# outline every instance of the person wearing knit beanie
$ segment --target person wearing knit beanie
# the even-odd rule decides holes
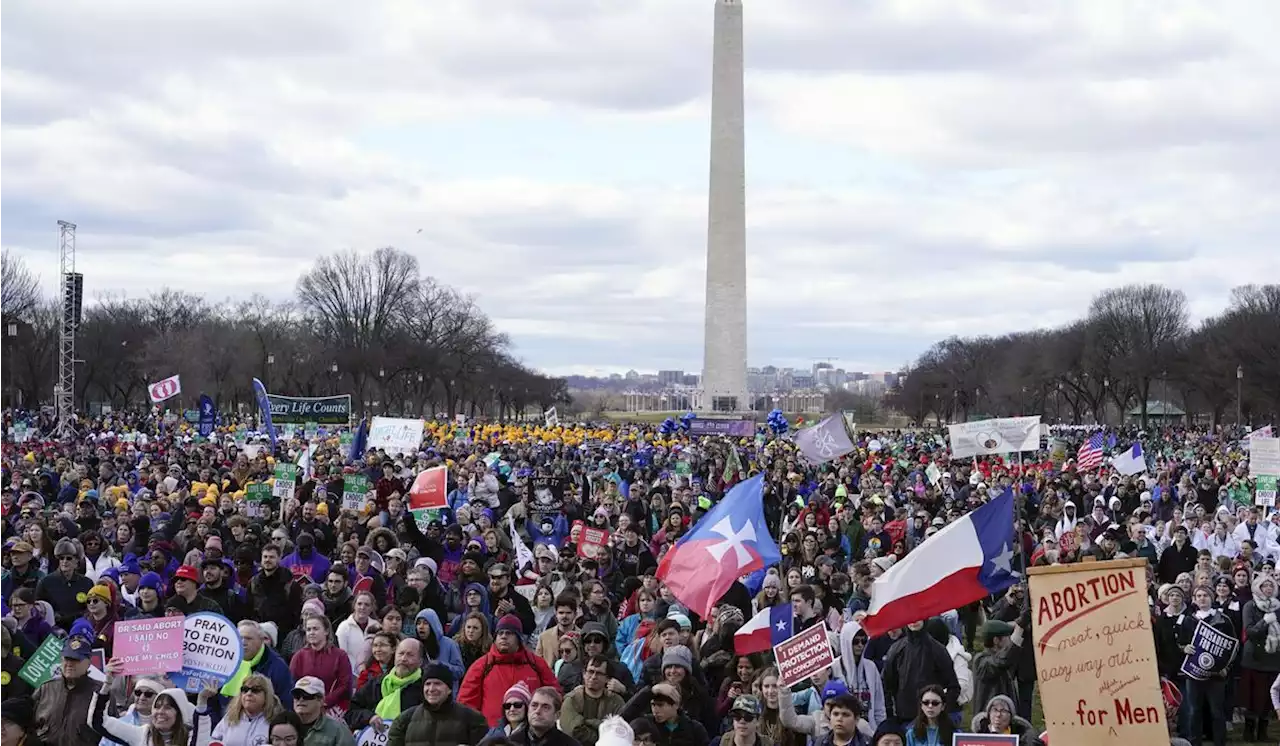
[[[428,664],[423,670],[422,679],[423,683],[433,680],[438,681],[452,688],[455,682],[453,674],[446,665],[437,662]]]
[[[503,704],[517,702],[527,706],[531,700],[532,694],[527,684],[523,681],[519,681],[509,687],[504,695],[503,700]]]
[[[523,635],[523,626],[519,618],[513,614],[507,614],[499,619],[495,628],[495,635],[505,631],[513,633],[519,637]]]

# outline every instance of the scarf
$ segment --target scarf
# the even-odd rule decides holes
[[[1269,624],[1265,644],[1266,653],[1274,653],[1280,650],[1280,619]],[[1280,617],[1280,599],[1274,596],[1265,599],[1255,595],[1253,602],[1257,610],[1263,614],[1270,613],[1275,613]]]
[[[399,677],[393,667],[383,677],[380,685],[382,698],[375,708],[375,714],[385,721],[394,720],[401,712],[401,700],[399,694],[404,687],[421,679],[422,671],[419,667],[406,677]]]
[[[246,678],[252,673],[252,669],[261,661],[267,649],[265,643],[253,658],[243,660],[233,675],[219,692],[224,696],[233,697],[239,694],[241,686]]]

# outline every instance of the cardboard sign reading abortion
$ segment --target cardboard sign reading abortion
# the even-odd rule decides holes
[[[1030,568],[1029,577],[1036,664],[1046,726],[1053,746],[1125,746],[1168,743],[1169,739],[1155,659],[1154,639],[1147,602],[1145,559],[1127,559],[1091,563]]]
[[[243,645],[235,624],[222,615],[206,612],[201,612],[185,617],[184,625],[182,665],[180,671],[169,675],[176,686],[188,692],[199,692],[207,682],[213,682],[220,686],[226,683],[237,669],[243,659]]]
[[[834,655],[828,639],[826,625],[819,623],[794,635],[790,638],[774,646],[776,664],[779,671],[779,687],[787,688],[834,664]]]
[[[183,644],[185,617],[179,616],[148,619],[138,619],[115,622],[113,657],[121,659],[124,665],[122,673],[126,675],[140,675],[178,671],[182,666],[184,648]]]

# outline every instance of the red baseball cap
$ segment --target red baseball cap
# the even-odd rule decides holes
[[[196,567],[188,565],[181,565],[174,574],[174,580],[183,579],[198,583],[199,581],[199,573]]]

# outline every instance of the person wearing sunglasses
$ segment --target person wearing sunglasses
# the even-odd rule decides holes
[[[211,735],[212,740],[227,746],[257,746],[268,739],[270,722],[285,710],[275,692],[271,680],[260,674],[250,674],[241,682],[237,696],[231,699],[226,715],[215,727]]]
[[[735,698],[733,702],[729,713],[732,723],[731,731],[732,737],[732,746],[757,746],[763,742],[759,732],[759,720],[762,709],[760,701],[753,695],[742,695]],[[723,746],[730,746],[727,742],[722,740]]]
[[[145,726],[150,722],[152,707],[156,696],[164,689],[163,685],[156,681],[148,678],[139,678],[134,682],[131,698],[132,702],[128,708],[119,718],[121,722],[136,726]],[[119,746],[113,740],[103,737],[100,746]]]
[[[924,687],[920,691],[918,712],[914,720],[906,730],[905,737],[906,746],[950,746],[955,729],[951,719],[945,711],[946,699],[943,687],[931,684]]]
[[[508,688],[503,698],[503,712],[501,721],[486,733],[486,739],[493,737],[499,737],[503,738],[511,736],[528,724],[528,706],[533,694],[525,682],[521,681]]]
[[[36,599],[48,601],[54,610],[56,626],[67,629],[83,614],[88,594],[95,584],[83,572],[85,568],[78,542],[68,538],[61,538],[56,544],[54,550],[56,569],[40,580],[37,586]]]
[[[297,679],[292,691],[293,710],[301,724],[303,733],[298,735],[304,738],[307,746],[356,746],[351,729],[343,722],[327,715],[325,709],[326,684],[315,676],[304,676]],[[276,731],[272,727],[272,735]]]

